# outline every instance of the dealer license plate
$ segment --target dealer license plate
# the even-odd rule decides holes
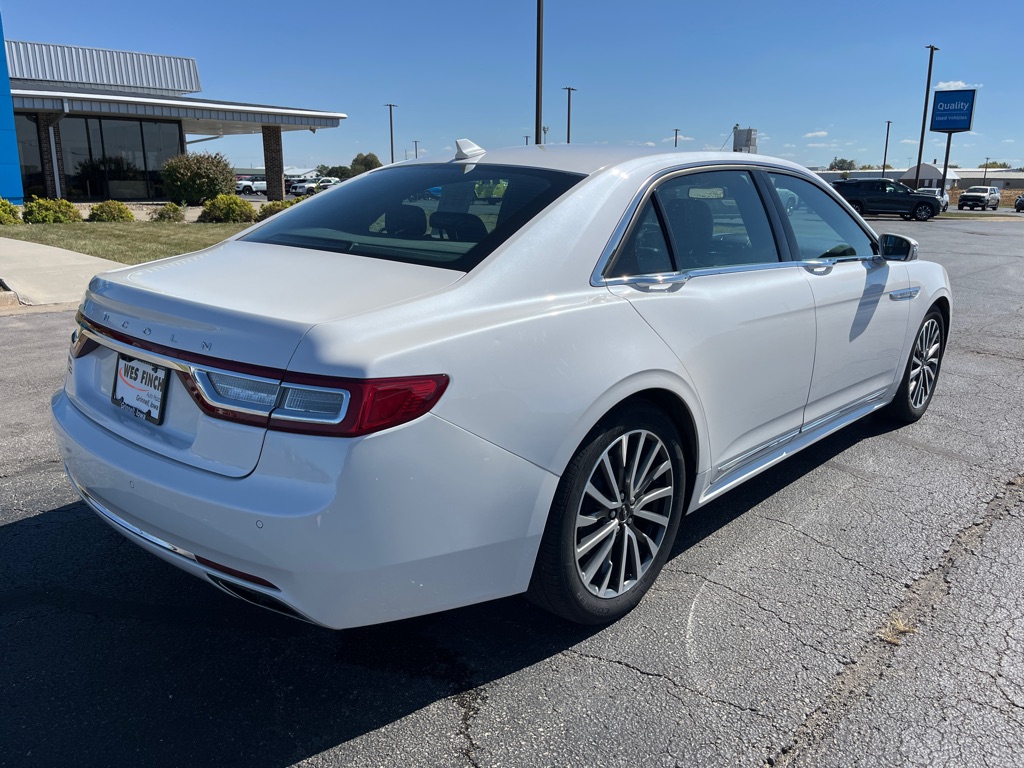
[[[168,369],[160,366],[119,354],[116,374],[111,399],[115,405],[137,417],[158,425],[162,423],[164,399],[167,385]]]

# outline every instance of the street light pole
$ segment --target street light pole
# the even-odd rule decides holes
[[[929,53],[929,61],[924,104],[917,162],[917,168],[915,172],[915,178],[914,189],[918,188],[920,184],[920,166],[922,161],[923,149],[929,103],[932,72],[933,59],[935,51],[939,50],[935,45],[928,45]]]
[[[413,140],[414,142],[414,158],[418,160],[418,146],[419,140]]]
[[[578,89],[568,86],[561,88],[567,91],[567,144],[571,143],[571,93]]]
[[[679,129],[675,127],[674,132],[674,147],[677,148],[678,146],[678,141]]]
[[[537,28],[536,51],[536,73],[535,96],[535,129],[534,134],[535,144],[542,144],[542,87],[543,55],[543,27],[544,9],[543,0],[537,0]]]
[[[887,119],[886,123],[887,127],[886,131],[885,144],[882,167],[882,175],[884,178],[886,169],[887,157],[887,152],[889,140],[890,130],[892,121]]]
[[[529,144],[529,135],[524,135],[524,144],[527,145]]]
[[[388,103],[383,106],[388,107],[389,111],[390,146],[391,161],[392,165],[395,161],[394,156],[394,144],[393,121],[393,110],[397,105],[392,103]]]

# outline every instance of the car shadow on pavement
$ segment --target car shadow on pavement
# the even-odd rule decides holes
[[[561,622],[517,597],[401,622],[336,632],[281,617],[234,600],[135,547],[105,526],[83,503],[72,503],[0,527],[0,719],[0,765],[287,765],[335,748],[442,701],[452,701],[450,732],[457,734],[479,705],[480,688],[567,650],[603,629]],[[860,440],[882,433],[884,424],[870,420],[831,437],[694,514],[684,528],[674,554],[700,542],[766,498]]]

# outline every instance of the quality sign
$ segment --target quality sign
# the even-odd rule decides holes
[[[974,108],[976,100],[976,90],[956,90],[936,91],[934,95],[930,131],[935,132],[952,133],[970,131],[972,127]]]

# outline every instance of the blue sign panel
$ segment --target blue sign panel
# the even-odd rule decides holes
[[[2,20],[0,20],[0,197],[20,205],[23,201],[23,191],[19,156],[8,70],[2,26]]]
[[[976,98],[976,90],[957,90],[935,91],[931,119],[930,131],[949,133],[970,131],[972,129],[973,115]]]

